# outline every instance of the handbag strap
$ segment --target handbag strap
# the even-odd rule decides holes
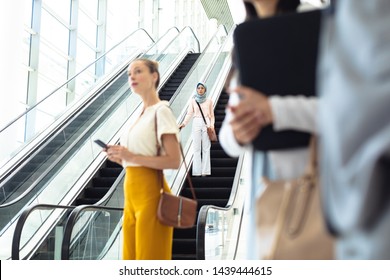
[[[191,193],[194,199],[196,200],[196,197],[193,185],[189,173],[189,169],[186,163],[184,154],[181,143],[180,144],[180,149],[183,160],[184,166],[185,166],[186,178],[188,182],[188,184],[190,188]],[[160,145],[158,140],[157,123],[157,111],[156,109],[155,118],[155,131],[156,141],[157,155],[159,156],[161,152],[161,145]],[[162,170],[158,170],[158,176],[159,180],[161,183],[161,192],[163,192],[163,172]]]
[[[309,160],[308,164],[306,168],[306,173],[307,175],[315,177],[317,174],[318,164],[317,145],[317,137],[318,136],[312,135],[309,146]]]
[[[195,100],[195,101],[197,104],[200,110],[201,114],[206,126],[207,126],[207,123],[204,115],[201,107],[199,103]]]

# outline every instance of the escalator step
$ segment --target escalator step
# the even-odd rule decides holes
[[[196,254],[196,240],[195,238],[193,239],[175,239],[175,241],[173,244],[172,249],[175,253],[180,254]]]
[[[198,203],[198,210],[204,205],[211,205],[221,207],[225,207],[228,201],[227,199],[197,199]]]
[[[196,254],[173,254],[172,257],[173,260],[196,260]]]
[[[92,181],[94,187],[111,187],[116,179],[115,177],[94,177]]]
[[[89,188],[85,188],[85,194],[84,192],[85,197],[90,198],[96,198],[100,199],[101,198],[108,192],[109,188],[93,187],[87,187]]]
[[[208,188],[212,189],[217,188],[231,188],[231,187],[233,183],[234,177],[217,177],[208,176],[204,177],[193,177],[191,178],[194,188]]]
[[[186,229],[176,229],[174,230],[174,234],[173,238],[176,239],[190,238],[194,238],[196,235],[196,226],[195,224],[192,228]]]
[[[211,158],[211,166],[220,167],[236,167],[237,165],[238,159],[234,158],[224,158],[220,159],[216,158]]]
[[[101,199],[99,198],[78,198],[76,201],[76,206],[81,205],[91,205],[96,203]]]
[[[229,199],[231,192],[231,188],[221,188],[218,187],[210,189],[208,188],[196,188],[195,190],[195,194],[198,200],[199,199],[209,199],[207,198],[214,199]],[[186,197],[192,197],[192,194],[190,188],[186,188],[182,191],[181,195],[185,196]]]
[[[225,117],[224,115],[215,115],[215,121],[220,121],[222,123]]]
[[[213,149],[215,150],[211,150],[210,154],[211,158],[224,158],[229,157],[224,151],[223,149],[218,149],[220,150]]]
[[[234,176],[236,171],[236,167],[212,167],[211,170],[211,176],[214,177],[230,177]]]
[[[106,167],[109,168],[113,167],[116,168],[122,168],[122,166],[114,162],[107,160],[106,163]]]
[[[101,168],[100,171],[100,176],[105,177],[118,177],[123,170],[123,168],[119,167],[113,167],[111,168]]]

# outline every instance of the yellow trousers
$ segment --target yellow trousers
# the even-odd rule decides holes
[[[171,260],[172,254],[173,227],[169,227],[161,224],[157,217],[157,209],[160,196],[161,183],[158,179],[158,171],[153,169],[144,167],[127,167],[124,185],[124,211],[122,231],[123,235],[123,260]],[[164,187],[165,191],[171,192],[164,177]]]

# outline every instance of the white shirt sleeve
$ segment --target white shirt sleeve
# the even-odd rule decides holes
[[[225,112],[226,114],[222,124],[219,134],[219,140],[222,147],[227,154],[232,157],[237,157],[246,150],[246,146],[241,146],[236,140],[231,127],[230,122],[232,120],[233,116],[230,110],[228,109],[227,108]],[[238,98],[237,94],[232,93],[229,98],[229,104],[232,104],[236,102],[236,98]]]
[[[157,120],[158,130],[157,132],[158,136],[158,140],[161,146],[161,138],[163,134],[174,134],[179,142],[179,132],[178,125],[177,125],[175,117],[170,107],[162,105],[157,110]]]
[[[269,101],[272,109],[273,117],[273,128],[277,131],[288,129],[291,129],[308,132],[315,133],[317,132],[317,104],[318,100],[317,97],[293,96],[287,96],[283,97],[279,96],[270,96]]]

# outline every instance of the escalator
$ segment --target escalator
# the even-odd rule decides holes
[[[128,85],[127,68],[129,62],[141,54],[137,53],[116,67],[109,76],[101,82],[75,106],[70,107],[58,123],[47,129],[44,136],[34,148],[29,150],[22,159],[3,174],[0,183],[0,246],[6,245],[12,234],[15,220],[28,205],[36,203],[71,205],[84,189],[84,182],[89,182],[97,168],[98,163],[103,157],[101,150],[92,141],[97,138],[109,142],[140,105],[140,98],[131,92]],[[199,51],[199,45],[195,36],[190,28],[185,28],[180,32],[173,29],[174,35],[171,31],[166,33],[169,40],[158,41],[141,56],[157,60],[160,66],[161,82],[165,83],[177,66],[190,52]],[[117,166],[108,166],[100,172],[104,179],[92,179],[97,182],[99,195],[92,191],[92,196],[101,196],[105,191],[101,181],[113,182],[113,176],[117,176],[119,171]],[[182,41],[189,42],[183,45],[183,49],[177,50],[176,43]],[[7,258],[8,253],[4,251],[0,258]],[[192,38],[189,34],[193,34]]]
[[[80,196],[75,201],[74,205],[93,204],[98,202],[108,191],[110,189],[122,170],[121,166],[108,160],[106,160],[101,169],[97,172],[92,180],[88,184]],[[200,53],[189,53],[179,65],[159,92],[160,99],[169,101],[180,85],[200,55]]]
[[[117,235],[114,235],[113,228],[115,229],[121,225],[120,221],[122,208],[123,204],[123,190],[119,189],[123,184],[123,172],[122,168],[108,161],[105,161],[104,154],[100,153],[101,149],[92,143],[91,147],[96,148],[101,156],[99,161],[94,160],[97,164],[94,173],[90,173],[90,178],[82,182],[89,182],[83,189],[82,194],[72,207],[76,207],[75,210],[79,210],[80,215],[78,217],[76,211],[72,211],[76,217],[74,223],[69,222],[66,214],[63,218],[64,223],[67,220],[66,224],[57,224],[53,223],[53,228],[63,229],[65,235],[63,241],[62,248],[67,247],[68,254],[61,255],[62,258],[69,259],[101,259],[104,247],[111,246]],[[214,75],[206,74],[212,76],[211,80],[216,83],[218,88],[218,76],[225,76],[226,70],[221,71],[221,67],[225,65],[224,61],[230,62],[227,52],[215,53],[215,45],[220,47],[219,43],[221,41],[216,38],[211,41],[214,44],[209,48],[210,52],[204,51],[195,66],[193,72],[189,77],[185,77],[182,71],[187,72],[191,67],[188,63],[193,64],[199,54],[185,54],[186,58],[179,63],[174,63],[180,67],[175,66],[175,71],[169,74],[170,78],[159,91],[162,100],[170,100],[171,107],[179,119],[189,99],[193,93],[193,85],[202,77],[211,70]],[[226,188],[231,188],[234,172],[231,179],[222,177],[231,177],[223,173],[231,168],[219,164],[226,165],[226,160],[221,160],[220,156],[224,154],[219,144],[213,145],[212,152],[213,175],[208,178],[213,185],[213,176],[221,177],[221,181],[225,180],[225,183],[230,181],[230,185]],[[221,103],[223,99],[221,96],[220,102],[216,102],[216,129],[218,131],[224,116],[218,113],[224,114],[224,108],[226,103]],[[43,258],[54,254],[45,254],[45,250],[53,251],[50,244],[41,241],[34,249],[35,250],[42,244],[41,248],[45,248],[42,253],[38,250],[36,255],[38,259]],[[44,216],[40,223],[50,225],[50,221],[45,222],[51,215],[53,219],[58,215],[52,215],[51,208],[56,209],[56,205],[45,206],[48,210],[43,210]],[[202,197],[203,195],[199,193],[200,205],[208,203],[220,205],[226,205],[226,201],[224,203],[217,198],[210,202],[207,197]],[[114,183],[115,188],[110,188],[110,193],[104,197],[110,200],[109,204],[90,205],[99,200]],[[31,214],[28,219],[20,224],[20,232],[24,227],[26,221],[26,226],[34,221],[36,215]],[[12,243],[16,245],[15,251],[21,251],[32,252],[31,249],[24,250],[25,245],[20,243]],[[98,254],[83,254],[86,252],[83,248],[96,248]],[[178,181],[179,183],[181,179],[176,180],[176,172],[172,172],[172,183]],[[192,139],[182,135],[181,139],[186,143]],[[96,217],[101,217],[106,220],[100,222],[93,222]],[[26,258],[32,258],[24,252],[17,257]],[[118,194],[113,202],[111,196],[112,190]],[[18,235],[13,239],[18,241],[21,237],[18,228]],[[57,240],[58,236],[53,239],[47,236],[40,239]],[[69,239],[65,240],[67,229],[69,229]],[[111,143],[115,143],[117,136],[111,139]],[[179,188],[174,188],[176,193],[181,189],[181,183]],[[33,209],[31,213],[42,211]],[[107,207],[116,208],[107,211]],[[104,240],[108,243],[102,243],[98,240]],[[53,231],[48,232],[46,234],[52,235]],[[223,186],[219,192],[224,192]],[[110,223],[110,228],[104,229]],[[25,233],[29,235],[35,232],[35,230],[30,233]],[[113,251],[119,252],[120,248]],[[181,85],[179,79],[184,82]],[[211,59],[213,55],[216,59]],[[215,90],[215,92],[220,92],[220,90]],[[114,258],[118,258],[117,254]],[[110,130],[110,127],[105,128]],[[228,45],[226,48],[230,49]],[[102,233],[104,237],[100,236]],[[31,245],[35,246],[33,242]]]
[[[169,101],[185,78],[196,61],[199,57],[201,53],[189,53],[175,71],[171,76],[169,80],[165,83],[163,87],[159,92],[160,99],[164,100]]]
[[[91,205],[100,201],[112,187],[114,183],[123,170],[122,166],[108,160],[106,160],[93,177],[86,185],[84,189],[73,204],[73,206],[86,205]],[[200,53],[188,53],[186,56],[168,80],[163,86],[159,93],[162,99],[169,100],[176,91],[200,55]],[[52,253],[54,250],[55,231],[52,231],[30,259],[52,259],[53,257]],[[61,218],[63,227],[68,219],[67,215]],[[108,223],[104,218],[102,222],[108,224]]]
[[[63,155],[66,150],[79,147],[72,147],[73,142],[82,140],[82,135],[85,135],[85,128],[88,127],[92,131],[96,127],[89,125],[94,122],[95,118],[103,112],[107,103],[113,102],[118,103],[122,101],[125,95],[119,98],[116,95],[118,89],[127,83],[127,76],[125,72],[116,76],[113,82],[101,90],[102,93],[92,100],[88,105],[84,107],[82,111],[74,112],[72,118],[61,128],[53,132],[50,140],[45,141],[45,143],[32,152],[28,159],[19,168],[13,175],[8,177],[1,187],[5,194],[3,199],[12,199],[12,193],[19,195],[19,189],[23,189],[24,186],[31,186],[36,184],[37,179],[43,176],[50,176],[56,173],[57,169],[52,169],[48,172],[48,167],[58,162],[60,158],[66,160]],[[72,150],[65,154],[71,155]]]
[[[191,177],[193,185],[198,202],[198,211],[204,205],[212,205],[221,207],[225,207],[230,197],[238,159],[229,157],[223,150],[219,142],[213,142],[211,148],[211,175],[204,177]],[[196,244],[197,246],[196,235],[196,225],[189,229],[175,229],[173,242],[172,257],[175,260],[193,260],[197,259]],[[225,115],[225,108],[228,101],[228,96],[226,92],[222,92],[217,103],[214,111],[215,117],[215,128],[218,135]],[[187,180],[180,194],[186,197],[192,197]],[[190,169],[190,175],[192,173]]]

